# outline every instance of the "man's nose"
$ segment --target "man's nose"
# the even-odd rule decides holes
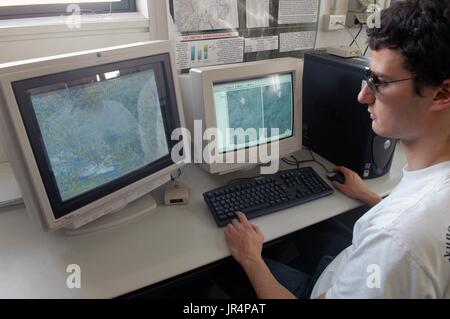
[[[358,96],[358,101],[362,104],[372,105],[375,101],[375,97],[374,93],[370,90],[367,84],[365,84]]]

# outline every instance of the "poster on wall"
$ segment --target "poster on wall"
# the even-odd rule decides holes
[[[312,49],[314,48],[314,46],[316,35],[316,31],[306,31],[302,32],[294,32],[284,33],[280,34],[280,52],[287,52],[303,50]]]
[[[277,36],[272,36],[268,37],[264,37],[246,38],[245,41],[245,53],[259,52],[264,51],[268,51],[277,50],[279,45],[279,37]]]
[[[238,28],[238,13],[237,0],[173,0],[174,20],[178,31],[183,32],[193,32],[213,30],[224,29],[234,29]]]
[[[240,37],[235,38],[229,38],[210,40],[178,42],[176,46],[177,64],[177,69],[181,70],[196,67],[243,62],[244,39]]]
[[[290,24],[309,23],[313,23],[317,22],[319,4],[319,0],[279,0],[278,20],[278,24]]]
[[[177,69],[182,73],[186,73],[193,67],[262,60],[283,57],[293,57],[302,58],[305,51],[315,47],[318,24],[318,19],[320,0],[169,0],[170,17],[169,22],[172,27],[172,32],[170,37],[176,46]]]
[[[270,0],[246,0],[246,12],[247,28],[265,28],[270,26]]]

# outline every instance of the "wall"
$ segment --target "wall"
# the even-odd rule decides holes
[[[80,50],[90,49],[98,47],[103,47],[153,39],[167,39],[168,35],[167,26],[167,14],[160,14],[166,11],[166,1],[156,0],[157,1],[138,0],[138,9],[141,16],[124,16],[117,21],[105,21],[101,24],[89,23],[82,24],[82,28],[69,30],[53,25],[43,27],[35,26],[19,25],[12,32],[0,23],[0,63],[16,60]],[[321,31],[322,16],[331,12],[333,0],[322,0],[320,7],[319,31],[317,37],[316,47],[319,48],[333,45],[350,44],[352,39],[346,30],[334,31]],[[348,0],[336,0],[336,14],[346,14],[348,6]],[[361,49],[365,48],[366,35],[364,29],[357,41]],[[7,161],[0,145],[0,162]],[[358,28],[353,28],[352,32],[356,35]]]
[[[321,48],[329,46],[340,45],[348,45],[351,43],[352,39],[350,35],[347,30],[329,31],[322,31],[322,25],[323,15],[332,13],[331,12],[333,4],[333,0],[321,0],[320,8],[319,31],[317,37],[316,48]],[[347,13],[349,0],[336,0],[336,10],[335,14],[341,14],[345,15]],[[357,40],[359,47],[364,51],[366,44],[367,36],[364,28]],[[351,28],[351,31],[355,37],[359,29],[359,27]],[[366,55],[370,55],[370,48],[369,51]]]

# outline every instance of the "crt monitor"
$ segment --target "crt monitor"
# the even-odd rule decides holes
[[[270,60],[199,68],[191,69],[189,74],[180,76],[183,100],[185,104],[186,122],[193,136],[195,153],[201,155],[201,166],[210,173],[217,173],[221,174],[245,168],[255,164],[268,163],[269,159],[278,161],[280,157],[293,153],[301,149],[302,133],[301,91],[302,67],[302,60],[291,58],[283,58]],[[209,129],[217,129],[218,133],[210,139],[208,134],[204,134],[202,148],[199,153],[197,138],[199,129],[203,133]],[[212,138],[217,140],[211,152],[207,148]],[[275,141],[278,146],[278,152],[273,146]],[[266,147],[267,151],[261,152],[262,147]]]
[[[62,227],[82,231],[99,229],[125,221],[149,211],[155,204],[149,195],[143,196],[170,179],[170,173],[180,168],[184,161],[183,154],[172,158],[172,150],[179,141],[171,141],[171,131],[184,126],[182,106],[180,99],[171,45],[165,41],[155,41],[5,64],[0,66],[0,82],[1,124],[7,155],[18,181],[29,213],[38,217],[44,230],[51,231]],[[141,197],[140,206],[136,204],[124,209],[127,205]]]

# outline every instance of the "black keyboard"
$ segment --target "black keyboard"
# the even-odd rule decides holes
[[[281,171],[275,174],[265,175],[234,182],[226,186],[209,191],[203,194],[205,200],[219,227],[225,226],[233,220],[236,216],[236,212],[242,212],[250,219],[278,211],[332,194],[334,192],[311,167],[304,167],[304,168]]]

